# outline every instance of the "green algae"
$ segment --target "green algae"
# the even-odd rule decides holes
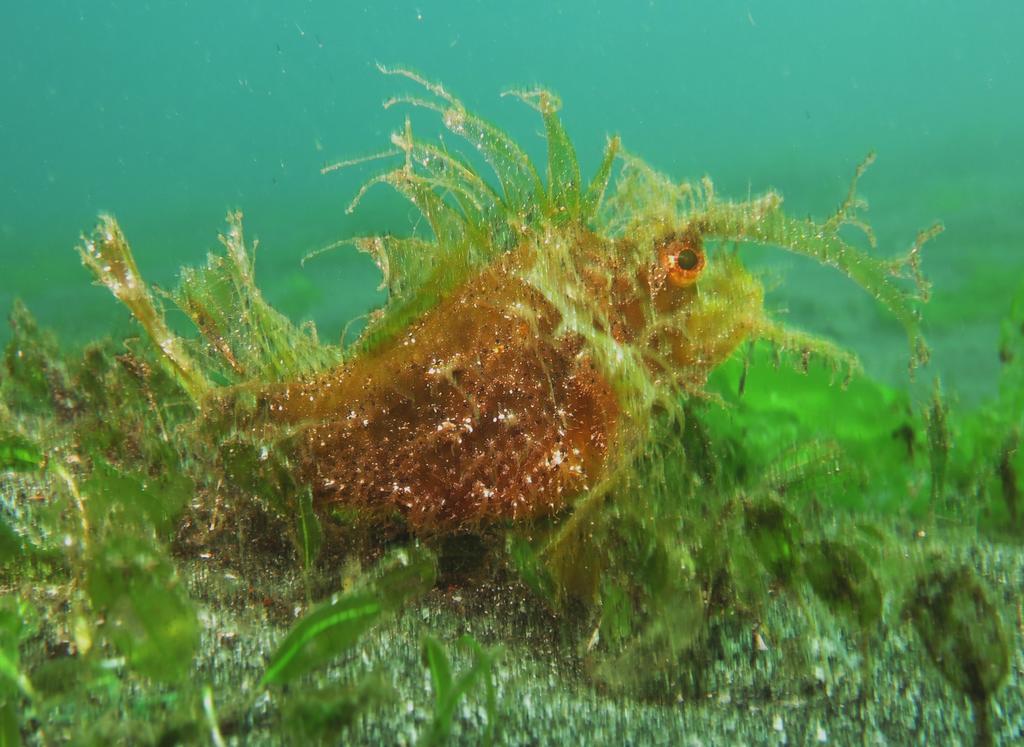
[[[334,596],[311,610],[291,629],[270,660],[259,684],[260,688],[287,682],[315,668],[323,666],[341,653],[353,647],[360,635],[387,613],[395,611],[410,600],[430,589],[436,581],[436,560],[430,552],[414,547],[410,552],[402,550],[383,562],[372,585],[364,590]]]
[[[35,443],[15,432],[9,433],[0,433],[0,470],[18,472],[40,470],[45,463],[44,453]]]
[[[0,716],[3,735],[47,741],[42,724],[91,697],[103,704],[91,738],[195,739],[213,729],[241,735],[261,727],[322,738],[391,703],[380,673],[362,672],[344,684],[315,676],[358,648],[370,631],[418,600],[435,582],[435,560],[427,551],[400,568],[338,578],[338,565],[373,558],[403,537],[377,535],[354,518],[316,516],[308,487],[294,479],[288,429],[251,428],[258,404],[247,387],[320,371],[384,344],[463,281],[521,242],[546,238],[551,249],[529,279],[585,338],[635,414],[628,425],[635,437],[606,478],[565,517],[484,530],[478,575],[491,580],[507,572],[535,593],[564,630],[563,645],[586,669],[588,685],[620,697],[664,702],[704,696],[716,649],[740,628],[760,625],[779,594],[801,600],[806,591],[867,641],[884,616],[887,596],[905,600],[925,651],[952,684],[985,708],[1005,678],[1006,632],[979,582],[926,574],[927,559],[903,557],[886,519],[896,514],[918,522],[950,521],[1020,540],[1023,289],[1003,328],[1001,389],[992,407],[959,414],[937,389],[927,405],[863,377],[853,356],[824,341],[761,319],[757,343],[713,371],[707,387],[655,386],[645,368],[602,331],[568,263],[570,229],[589,224],[611,235],[650,237],[659,226],[695,223],[713,240],[780,246],[836,267],[868,290],[905,327],[914,366],[926,358],[918,311],[928,289],[919,271],[920,247],[935,231],[920,234],[905,257],[879,260],[841,237],[845,225],[866,229],[856,187],[869,161],[862,164],[840,209],[824,222],[786,216],[775,193],[737,204],[717,197],[710,182],[676,184],[622,151],[613,137],[595,176],[584,189],[574,149],[557,115],[561,102],[543,90],[513,92],[542,115],[549,150],[545,178],[509,136],[472,114],[445,89],[399,69],[434,98],[394,98],[439,112],[445,126],[477,147],[500,181],[493,187],[459,154],[415,138],[409,123],[393,139],[403,164],[369,181],[392,185],[422,212],[434,236],[354,238],[380,264],[390,299],[350,350],[322,344],[312,328],[296,326],[261,299],[237,213],[207,266],[183,272],[180,288],[165,296],[145,285],[117,223],[106,217],[80,248],[85,265],[132,310],[150,344],[100,343],[68,354],[17,305],[3,372],[3,468],[37,476],[47,500],[32,517],[0,523],[0,553],[5,553],[3,610],[16,610],[24,625],[2,616]],[[199,551],[231,569],[290,562],[302,578],[272,596],[231,591],[241,609],[304,609],[304,614],[272,648],[257,685],[235,698],[240,682],[188,682],[200,649],[204,599],[185,584],[181,568]],[[494,653],[468,641],[472,664],[456,678],[440,643],[422,638],[435,701],[427,741],[449,737],[457,703],[484,682],[489,735],[494,728]],[[40,610],[53,615],[46,635],[64,646],[62,678],[31,643]],[[165,322],[168,298],[192,320],[200,336],[180,337]],[[43,578],[55,586],[64,610],[50,613],[29,589]],[[255,699],[264,688],[276,689],[275,716],[254,725]],[[123,732],[110,725],[122,697],[137,702]],[[971,669],[950,667],[947,649],[970,652]],[[307,697],[285,693],[286,682],[312,683]],[[280,630],[290,616],[262,620]],[[913,591],[899,577],[925,579]],[[725,268],[739,266],[721,246]]]
[[[950,684],[969,699],[974,709],[977,728],[976,744],[992,744],[993,738],[989,716],[990,700],[1007,679],[1010,666],[1010,654],[1007,636],[996,607],[973,571],[965,567],[951,569],[939,568],[922,575],[908,605],[908,612],[932,660]]]
[[[448,656],[442,644],[435,638],[429,635],[424,637],[422,649],[423,658],[430,673],[432,687],[434,694],[434,713],[431,726],[419,742],[424,745],[438,745],[447,742],[451,734],[455,711],[461,700],[483,682],[487,715],[487,725],[482,737],[482,744],[492,745],[495,739],[497,706],[494,678],[495,663],[500,654],[500,650],[485,650],[472,636],[464,635],[459,639],[458,646],[472,653],[473,659],[471,665],[464,671],[455,676]]]
[[[831,540],[825,540],[811,544],[805,548],[803,570],[812,589],[836,614],[845,615],[863,631],[868,632],[882,619],[883,593],[879,582],[863,554],[853,546]]]

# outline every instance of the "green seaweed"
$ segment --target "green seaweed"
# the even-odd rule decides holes
[[[314,330],[298,328],[264,301],[255,284],[253,252],[246,247],[239,213],[228,214],[228,231],[220,237],[225,254],[211,254],[205,268],[184,270],[180,287],[169,296],[203,335],[200,346],[175,334],[167,324],[164,312],[136,265],[129,245],[115,219],[104,215],[90,236],[84,237],[78,250],[83,262],[108,289],[130,309],[160,354],[159,361],[196,403],[201,402],[214,385],[254,380],[275,381],[303,371],[317,370],[340,360],[340,352],[328,345],[319,344]]]
[[[33,611],[30,605],[12,595],[4,594],[0,599],[0,745],[21,745],[20,730],[20,715],[26,703],[30,703],[36,698],[36,691],[22,664],[19,647],[34,632]]]
[[[363,590],[333,596],[306,614],[289,632],[270,659],[259,684],[260,688],[287,682],[316,668],[327,665],[332,659],[351,648],[362,634],[384,615],[395,611],[409,600],[429,590],[436,579],[436,558],[423,548],[414,547],[397,551],[383,562],[372,585]]]
[[[323,531],[319,520],[314,511],[311,491],[307,489],[299,495],[296,528],[297,544],[304,575],[307,580],[307,601],[310,601],[309,585],[308,580],[321,550],[323,539]]]
[[[509,536],[507,550],[510,563],[524,583],[536,594],[549,602],[554,602],[557,593],[554,579],[537,554],[529,539],[521,535],[513,534]]]
[[[384,611],[381,601],[371,591],[331,599],[305,616],[290,632],[272,657],[260,682],[260,687],[285,682],[318,667],[326,665],[333,658],[353,646],[361,634],[377,621]]]
[[[927,435],[931,476],[931,502],[936,507],[944,497],[950,447],[950,436],[947,418],[948,408],[944,400],[940,382],[936,380],[931,403],[926,415]]]
[[[952,687],[969,699],[974,709],[977,729],[976,744],[993,744],[993,739],[989,713],[990,700],[1008,677],[1010,666],[1010,653],[1007,634],[996,607],[972,570],[961,567],[950,569],[940,568],[922,575],[909,602],[907,611],[933,662]]]
[[[198,643],[199,631],[194,605],[183,589],[174,563],[168,555],[165,546],[182,510],[192,495],[194,486],[187,478],[172,475],[156,478],[122,472],[98,460],[91,475],[78,486],[84,507],[82,519],[84,531],[81,540],[84,557],[84,588],[93,612],[102,618],[102,624],[95,625],[97,632],[125,656],[129,667],[154,679],[175,680],[187,675]]]
[[[0,431],[0,470],[20,472],[41,470],[45,464],[45,457],[41,449],[32,441],[17,433],[11,433]]]
[[[1002,322],[998,354],[1001,366],[997,393],[975,411],[958,413],[947,412],[945,426],[948,430],[948,456],[942,457],[946,492],[958,497],[946,509],[946,513],[1000,536],[1019,538],[1024,527],[1024,518],[1021,514],[1021,496],[1024,492],[1024,451],[1020,447],[1021,434],[1024,430],[1024,285],[1020,285]]]
[[[61,409],[62,395],[68,390],[66,375],[55,336],[52,332],[40,329],[31,313],[21,301],[16,300],[10,314],[11,337],[5,349],[2,383],[5,400],[12,411],[39,414]]]
[[[6,520],[0,517],[0,563],[7,563],[18,557],[23,551],[23,543],[21,537],[8,524]]]
[[[90,477],[80,483],[79,489],[87,495],[86,517],[93,532],[98,536],[118,535],[137,528],[143,532],[153,531],[158,539],[165,542],[172,536],[181,513],[194,493],[194,483],[185,475],[173,473],[152,477],[143,473],[119,470],[100,459],[95,459]]]
[[[791,582],[798,569],[798,547],[802,540],[800,525],[790,511],[777,501],[768,500],[757,503],[749,504],[744,507],[745,536],[750,542],[755,553],[765,568],[777,582],[785,585]]]
[[[98,626],[98,632],[126,657],[128,666],[143,675],[161,680],[175,680],[188,676],[199,639],[199,629],[193,604],[180,585],[180,580],[172,562],[141,538],[124,536],[110,539],[92,550],[87,567],[85,588],[93,611],[103,617],[103,624]]]
[[[0,638],[3,642],[0,648],[0,692],[6,699],[17,695],[29,697],[33,695],[34,689],[30,680],[23,670],[20,663],[19,646],[32,632],[31,620],[33,615],[30,606],[22,600],[10,595],[4,595],[0,600],[0,630],[3,634]]]
[[[807,547],[804,553],[804,571],[812,589],[835,613],[848,617],[863,631],[868,632],[881,620],[883,605],[882,588],[875,574],[861,553],[853,546],[836,541],[827,540],[817,542]]]
[[[312,741],[328,744],[335,743],[338,734],[353,725],[358,717],[373,708],[377,708],[390,704],[394,699],[394,692],[383,676],[378,674],[365,677],[353,685],[332,684],[312,692],[298,692],[288,698],[282,708],[283,722],[292,736],[304,743]]]
[[[494,666],[501,651],[484,649],[472,636],[462,636],[458,641],[458,647],[470,653],[473,659],[469,667],[455,678],[450,660],[441,643],[430,635],[424,637],[422,645],[422,656],[429,673],[434,696],[434,714],[429,730],[424,733],[419,743],[425,745],[437,745],[445,743],[451,735],[456,708],[461,700],[479,686],[482,681],[484,686],[487,717],[487,724],[481,743],[489,745],[495,742],[497,719],[497,705],[494,681]]]

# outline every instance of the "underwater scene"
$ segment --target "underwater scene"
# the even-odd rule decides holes
[[[0,538],[0,745],[624,745],[1010,745],[1024,742],[1024,7],[1009,0],[965,4],[939,0],[648,2],[333,2],[49,0],[8,9],[0,33],[0,267]]]

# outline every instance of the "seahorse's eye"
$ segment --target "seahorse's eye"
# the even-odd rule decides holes
[[[694,284],[702,271],[706,262],[704,253],[699,235],[689,233],[682,236],[673,235],[658,243],[659,262],[666,275],[669,282],[678,287],[684,287]]]

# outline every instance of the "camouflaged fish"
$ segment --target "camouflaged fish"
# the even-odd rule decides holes
[[[243,241],[240,215],[231,215],[225,254],[212,256],[205,268],[187,271],[172,298],[196,325],[202,337],[189,341],[172,334],[138,272],[117,222],[107,216],[80,248],[85,265],[133,311],[161,352],[165,364],[204,413],[250,404],[238,427],[266,440],[272,432],[288,433],[289,462],[298,482],[309,484],[320,510],[351,509],[368,520],[400,520],[416,533],[429,534],[558,514],[613,481],[650,436],[651,413],[677,408],[687,397],[700,396],[710,372],[746,341],[761,339],[808,357],[819,356],[847,377],[858,367],[855,358],[828,342],[783,326],[765,312],[763,284],[744,267],[734,248],[737,244],[771,245],[811,257],[844,273],[874,296],[906,328],[913,366],[927,357],[916,309],[928,290],[919,272],[919,249],[939,228],[920,233],[907,254],[895,260],[877,259],[840,237],[845,224],[871,231],[858,217],[857,180],[872,159],[862,164],[840,209],[824,223],[787,216],[776,192],[736,203],[716,196],[710,181],[675,183],[621,149],[618,137],[610,139],[595,177],[584,184],[573,147],[558,116],[560,100],[545,89],[508,92],[540,112],[546,133],[548,162],[543,175],[509,135],[475,115],[443,87],[404,69],[385,69],[422,87],[422,97],[401,96],[385,103],[435,111],[450,132],[467,142],[474,158],[414,136],[410,122],[392,136],[394,167],[370,180],[350,207],[374,184],[390,184],[422,214],[431,235],[358,237],[350,242],[374,256],[389,298],[349,349],[321,344],[309,328],[298,328],[267,305],[254,286],[252,255]],[[481,175],[475,161],[484,160],[497,179]],[[324,168],[325,172],[371,159],[360,159]]]

